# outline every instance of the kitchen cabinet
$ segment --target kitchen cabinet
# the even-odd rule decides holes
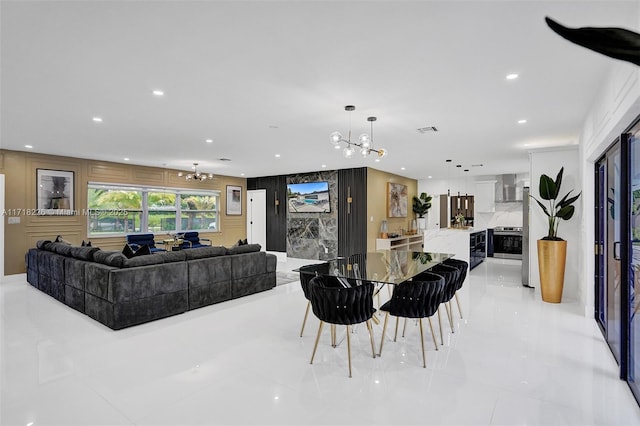
[[[478,265],[483,262],[486,256],[486,230],[481,231],[473,232],[469,234],[469,244],[470,256],[469,258],[470,270],[474,268]]]
[[[495,212],[495,186],[497,181],[494,180],[490,181],[480,181],[475,183],[475,212]]]

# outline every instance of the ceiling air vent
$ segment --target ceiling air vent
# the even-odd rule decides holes
[[[416,130],[420,133],[425,133],[433,131],[433,132],[437,132],[439,130],[434,126],[429,126],[425,127],[419,128]]]

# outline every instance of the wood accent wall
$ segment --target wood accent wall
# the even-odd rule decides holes
[[[220,217],[220,232],[201,232],[201,236],[212,240],[212,244],[229,246],[246,237],[246,202],[242,203],[243,211],[241,216],[226,216],[226,185],[235,185],[243,187],[243,197],[246,196],[246,179],[226,176],[216,175],[213,181],[199,182],[188,182],[183,178],[177,176],[178,170],[149,167],[16,151],[0,150],[0,173],[5,175],[5,209],[9,211],[13,209],[36,209],[36,169],[40,168],[69,171],[73,171],[75,179],[74,196],[74,209],[81,211],[87,208],[87,182],[118,183],[173,188],[219,190],[221,194]],[[75,244],[89,240],[87,233],[87,217],[82,215],[66,216],[37,216],[21,214],[19,224],[7,224],[7,214],[2,218],[5,222],[5,275],[25,273],[25,254],[29,248],[34,247],[37,241],[44,239],[52,240],[58,235]],[[108,250],[121,250],[125,243],[125,236],[120,237],[95,237],[90,239],[93,245]],[[158,240],[165,235],[156,234]]]
[[[367,168],[355,168],[353,169],[343,169],[338,171],[338,256],[349,256],[355,254],[366,253],[367,247]],[[349,195],[352,202],[348,203]]]

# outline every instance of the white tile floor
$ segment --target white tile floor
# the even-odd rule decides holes
[[[357,327],[353,341],[353,378],[347,378],[346,344],[331,349],[326,331],[312,366],[309,362],[318,321],[312,317],[302,338],[297,336],[306,304],[298,282],[282,285],[273,290],[120,331],[112,331],[33,288],[20,279],[0,284],[1,425],[224,425],[228,424],[285,425],[404,425],[640,425],[640,411],[626,384],[617,378],[617,367],[593,320],[579,315],[581,308],[569,302],[556,305],[541,303],[538,293],[520,286],[520,262],[490,259],[473,270],[462,291],[464,321],[458,318],[455,333],[446,335],[445,344],[437,353],[427,339],[427,369],[421,367],[417,327],[410,322],[406,338],[386,342],[382,357],[372,359],[365,326]],[[288,270],[301,264],[292,260],[277,266]],[[374,327],[379,345],[381,326]]]

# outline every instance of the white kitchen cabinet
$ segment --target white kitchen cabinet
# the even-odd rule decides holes
[[[475,183],[475,211],[480,213],[487,212],[495,212],[495,186],[497,181],[493,180],[491,181],[479,181]]]

